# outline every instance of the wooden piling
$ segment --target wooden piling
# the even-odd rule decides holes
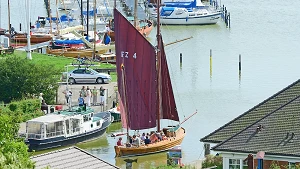
[[[242,70],[241,65],[242,67],[241,58],[241,54],[239,54],[239,78],[241,78],[241,68]]]
[[[19,25],[20,30],[19,28],[19,32],[20,31],[22,30],[21,23]]]
[[[180,53],[180,67],[182,67],[182,53]]]
[[[226,19],[228,19],[227,14],[227,10],[225,6],[225,23],[227,28],[228,24],[228,20]]]
[[[210,77],[212,77],[212,49],[210,49]]]
[[[229,12],[227,17],[229,18],[227,20],[228,24],[229,29],[230,27],[230,12]]]

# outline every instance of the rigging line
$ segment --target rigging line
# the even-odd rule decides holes
[[[202,150],[198,158],[199,160],[202,155],[204,150],[204,149],[203,147]]]
[[[183,113],[183,114],[185,118],[185,114],[183,108],[182,104],[183,105],[180,97],[179,96],[179,92],[176,84],[174,82],[173,85],[175,89],[177,94],[176,94],[180,104],[181,110]],[[193,104],[192,104],[194,107],[196,111],[197,109],[195,105],[195,102],[191,93],[192,92],[188,92],[189,98],[191,98]],[[174,72],[171,65],[169,65],[169,69],[171,70],[172,74],[176,73]],[[175,47],[174,48],[170,51],[174,51]],[[185,76],[180,77],[183,78],[185,78]],[[187,43],[186,41],[182,43]],[[182,81],[187,81],[183,79]],[[182,47],[182,44],[181,45]]]

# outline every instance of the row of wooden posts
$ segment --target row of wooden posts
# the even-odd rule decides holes
[[[239,70],[239,77],[241,77],[242,64],[241,59],[241,54],[239,54],[239,62],[238,66]],[[210,76],[212,76],[212,49],[210,49]],[[180,67],[182,67],[182,53],[180,53]]]
[[[215,7],[216,11],[218,9],[222,12],[221,16],[226,25],[226,27],[230,28],[230,12],[228,12],[226,7],[223,5],[219,6],[218,0],[208,0],[210,1],[210,5],[214,7]],[[221,0],[220,0],[220,4],[221,4]]]

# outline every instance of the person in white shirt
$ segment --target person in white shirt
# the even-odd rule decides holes
[[[87,101],[87,106],[91,106],[91,97],[92,97],[90,88],[88,86],[86,91]]]
[[[139,147],[141,145],[141,141],[140,138],[135,135],[133,135],[133,141],[132,145],[137,146],[135,147]]]
[[[42,103],[44,99],[43,98],[43,93],[40,93],[39,97],[40,103]]]

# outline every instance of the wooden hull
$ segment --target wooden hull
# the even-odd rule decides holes
[[[149,25],[151,26],[146,26],[142,28],[137,28],[141,34],[145,36],[145,37],[149,37],[148,36],[151,32],[153,28],[153,24]],[[109,31],[108,34],[113,42],[114,40],[115,42],[115,36],[114,31]]]
[[[51,35],[31,35],[30,39],[31,43],[40,43],[44,42],[49,41],[53,38],[52,37]],[[16,35],[11,39],[13,40],[20,43],[27,43],[27,39],[26,35]]]
[[[151,32],[153,28],[153,25],[152,22],[150,26],[146,26],[142,28],[138,28],[139,32],[146,37],[148,37]]]
[[[151,154],[157,153],[161,152],[166,151],[171,148],[172,148],[177,145],[180,145],[185,136],[185,129],[181,127],[176,131],[176,136],[174,137],[169,137],[167,138],[169,139],[158,142],[147,145],[143,145],[139,147],[133,147],[117,146],[113,147],[115,148],[116,157],[122,157],[137,156]]]
[[[91,57],[93,56],[93,52],[95,52],[91,49],[78,49],[74,48],[58,49],[51,49],[47,48],[46,52],[48,53],[46,54],[51,54],[59,56],[72,57],[77,58],[78,56],[82,57],[86,56],[87,57]],[[106,52],[104,51],[99,51],[97,52],[96,50],[96,54],[100,54]]]

